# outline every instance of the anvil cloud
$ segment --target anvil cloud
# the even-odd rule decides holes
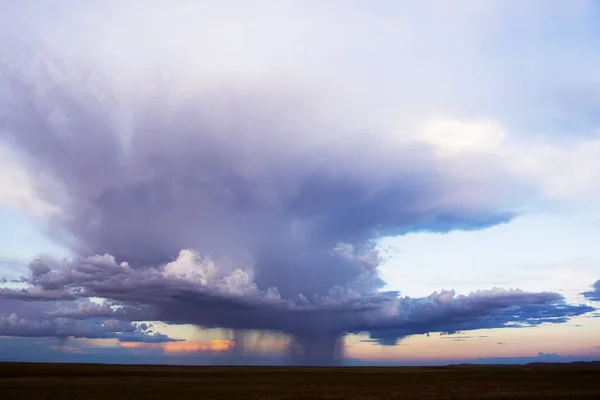
[[[72,260],[39,259],[31,262],[27,289],[2,288],[0,294],[10,314],[0,319],[0,335],[100,337],[147,341],[170,340],[163,335],[147,333],[138,323],[149,321],[212,327],[282,331],[296,338],[289,349],[298,362],[329,363],[337,357],[340,334],[363,331],[387,345],[408,335],[559,322],[593,309],[588,306],[568,305],[558,293],[495,289],[460,295],[445,290],[417,300],[385,292],[377,268],[385,254],[376,242],[379,237],[417,231],[443,232],[478,229],[509,221],[517,214],[522,178],[494,158],[485,160],[478,154],[461,154],[460,159],[440,155],[431,144],[396,137],[352,105],[331,106],[339,97],[291,79],[224,76],[212,85],[210,72],[159,64],[160,53],[140,64],[132,57],[131,64],[150,72],[136,75],[99,60],[104,52],[76,47],[60,52],[40,39],[21,39],[11,36],[1,42],[0,91],[2,98],[0,141],[11,152],[30,181],[35,198],[45,206],[48,235],[72,251]],[[15,300],[39,306],[40,313],[27,320],[18,315]],[[90,305],[88,298],[105,298],[105,306]]]

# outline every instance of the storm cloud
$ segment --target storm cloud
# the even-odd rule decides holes
[[[518,290],[491,289],[458,296],[454,291],[442,291],[423,298],[412,299],[393,292],[361,293],[338,285],[321,295],[284,298],[273,288],[263,291],[257,288],[248,271],[236,269],[226,274],[210,260],[190,250],[183,250],[177,259],[158,267],[132,267],[124,262],[117,264],[113,256],[95,256],[70,260],[31,278],[29,290],[4,289],[0,296],[9,299],[19,298],[46,304],[45,319],[65,321],[104,321],[104,326],[119,326],[106,321],[121,321],[125,327],[141,327],[137,334],[118,333],[120,340],[158,341],[169,340],[165,336],[144,334],[146,324],[128,325],[132,322],[160,321],[170,324],[192,324],[207,328],[224,327],[240,331],[259,330],[283,332],[293,337],[288,350],[292,363],[315,365],[339,362],[342,355],[340,341],[344,333],[369,333],[373,339],[384,345],[393,345],[407,336],[432,332],[454,332],[491,328],[535,326],[544,323],[563,323],[571,317],[593,311],[593,307],[566,304],[561,296],[555,293],[529,293]],[[69,331],[76,337],[118,337],[102,329],[92,331],[93,325],[83,332],[75,326]],[[7,332],[14,336],[52,336],[52,328],[20,330],[12,327]],[[57,289],[66,296],[78,297],[85,303],[67,302],[61,307],[55,306]],[[103,304],[89,303],[89,297],[111,299]],[[42,270],[37,261],[33,263],[35,270]],[[28,292],[20,298],[14,294]]]
[[[434,331],[456,331],[558,322],[591,311],[592,307],[567,305],[557,293],[494,289],[461,296],[446,290],[418,300],[380,291],[384,284],[376,271],[384,256],[376,241],[379,237],[417,231],[443,232],[484,228],[509,221],[517,214],[513,190],[518,181],[499,165],[468,154],[459,159],[441,156],[428,144],[402,140],[360,115],[362,110],[331,106],[326,95],[288,80],[230,79],[207,86],[205,76],[170,69],[165,79],[161,68],[148,60],[149,74],[118,76],[118,70],[74,54],[55,54],[36,39],[25,41],[12,37],[0,43],[1,144],[10,149],[31,181],[36,198],[48,205],[47,234],[72,252],[72,260],[37,259],[31,263],[27,289],[0,288],[0,298],[40,305],[41,320],[30,322],[12,311],[0,321],[0,335],[99,337],[152,341],[169,339],[128,328],[132,322],[151,321],[245,330],[252,329],[284,332],[294,337],[289,351],[296,363],[331,363],[340,356],[340,337],[347,332],[367,332],[383,344],[392,344],[404,337]],[[89,305],[88,298],[106,298],[106,306]],[[111,332],[114,321],[124,322],[121,332]],[[70,306],[47,306],[60,301]]]
[[[65,310],[78,306],[80,310],[90,306],[88,301],[83,299],[78,302],[55,302],[56,298],[48,298],[49,302],[42,304],[15,300],[5,292],[2,292],[0,302],[1,311],[0,316],[0,336],[37,338],[48,337],[54,337],[63,339],[74,338],[99,339],[117,339],[122,342],[139,342],[158,343],[176,341],[160,333],[155,333],[149,330],[148,324],[139,323],[107,318],[99,318],[95,315],[88,314],[86,320],[71,318],[67,312],[64,318],[58,310]]]

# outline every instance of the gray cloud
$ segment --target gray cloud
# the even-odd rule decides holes
[[[363,294],[339,286],[324,295],[307,297],[300,295],[295,298],[283,298],[273,289],[261,291],[252,282],[245,279],[229,279],[242,273],[241,269],[208,281],[203,273],[213,267],[211,261],[183,251],[179,258],[160,267],[133,268],[125,263],[117,264],[114,258],[109,256],[97,256],[73,260],[31,280],[41,302],[47,289],[60,287],[65,293],[76,293],[84,299],[91,297],[109,298],[119,307],[106,303],[102,305],[87,303],[58,308],[48,313],[52,317],[79,320],[101,318],[116,321],[161,321],[172,324],[193,324],[204,327],[224,327],[241,330],[248,329],[280,331],[290,334],[294,337],[289,350],[296,363],[318,364],[338,359],[340,355],[339,337],[346,332],[368,332],[372,338],[385,345],[393,345],[406,336],[431,332],[455,333],[477,329],[534,326],[544,323],[561,323],[574,316],[593,311],[593,307],[568,305],[559,294],[547,292],[537,293],[499,289],[474,292],[468,295],[457,295],[452,291],[442,291],[420,299],[400,297],[396,293]],[[46,300],[51,304],[55,299],[50,295]],[[189,255],[195,256],[195,264],[190,262]]]
[[[48,301],[71,300],[75,300],[79,297],[70,293],[64,291],[50,290],[40,290],[36,288],[16,289],[0,288],[0,294],[1,298],[30,301],[37,301],[41,300]]]
[[[0,298],[32,302],[44,312],[41,322],[21,322],[18,312],[4,317],[4,329],[10,335],[61,335],[83,337],[155,338],[135,332],[115,332],[86,323],[99,318],[128,322],[153,320],[176,324],[283,331],[294,336],[289,354],[310,363],[330,362],[339,356],[339,336],[346,332],[368,332],[383,344],[391,344],[405,336],[432,331],[454,331],[556,322],[592,310],[588,307],[566,305],[556,293],[530,293],[497,289],[458,296],[447,290],[422,299],[403,298],[393,293],[378,293],[383,284],[376,271],[382,257],[374,242],[383,235],[425,230],[443,232],[458,229],[478,229],[508,221],[514,216],[510,175],[497,165],[466,156],[460,161],[440,157],[426,144],[401,142],[371,123],[359,123],[350,115],[361,110],[336,110],[311,93],[287,83],[233,81],[210,88],[195,85],[193,76],[171,81],[148,80],[125,86],[107,70],[76,58],[57,58],[35,42],[14,50],[15,40],[0,61],[0,140],[16,153],[25,171],[32,177],[37,197],[57,209],[49,218],[48,235],[71,249],[75,259],[63,263],[44,258],[31,263],[28,289],[1,289]],[[47,309],[57,301],[84,301],[91,296],[108,299],[110,306],[68,304]]]
[[[600,280],[597,280],[592,286],[592,290],[582,293],[582,295],[586,297],[588,299],[594,301],[600,301]]]
[[[106,306],[99,306],[86,298],[75,301],[57,301],[52,295],[40,303],[41,297],[36,301],[16,299],[1,293],[0,298],[0,336],[31,337],[31,338],[42,337],[105,339],[117,339],[124,342],[164,342],[173,340],[165,335],[150,330],[151,326],[121,319],[119,320],[109,317],[120,314],[114,311],[109,315],[90,311],[95,309],[106,310]],[[77,313],[86,313],[85,318],[77,318]]]
[[[20,318],[17,314],[13,313],[6,317],[0,317],[0,336],[31,337],[87,338],[90,339],[117,339],[122,342],[147,342],[154,343],[165,342],[174,340],[162,334],[147,334],[128,322],[110,320],[103,323],[96,321],[77,321],[61,318],[44,318],[33,320],[28,320]]]

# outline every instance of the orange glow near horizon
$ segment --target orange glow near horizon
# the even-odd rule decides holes
[[[411,336],[404,339],[395,346],[383,346],[369,341],[368,335],[346,335],[343,339],[343,353],[345,358],[390,362],[453,362],[458,360],[465,361],[489,358],[507,358],[536,357],[541,353],[575,357],[590,356],[600,356],[600,348],[596,333],[600,327],[600,319],[578,318],[567,324],[543,325],[538,327],[523,329],[515,328],[473,331],[442,336],[438,333]],[[195,338],[175,342],[155,343],[120,342],[116,339],[71,339],[87,347],[120,347],[134,352],[143,353],[151,352],[166,355],[190,355],[203,352],[224,355],[236,346],[236,342],[229,331],[207,331],[199,332]],[[239,338],[243,341],[240,351],[248,351],[255,354],[283,355],[290,339],[283,335],[272,335],[261,332],[250,332]],[[572,340],[575,329],[577,333],[577,340]],[[579,331],[582,323],[588,329]],[[67,352],[71,349],[60,348]]]
[[[600,355],[597,337],[590,328],[584,333],[580,333],[576,341],[572,339],[573,329],[579,329],[572,325],[560,325],[556,324],[524,329],[506,329],[473,331],[452,335],[442,336],[438,334],[410,336],[406,338],[395,346],[382,346],[377,344],[362,342],[369,336],[357,335],[348,335],[345,339],[344,353],[346,357],[352,358],[376,360],[389,362],[398,361],[417,361],[474,360],[481,358],[502,358],[537,357],[539,353],[553,353],[563,356],[578,356]],[[586,320],[586,325],[600,327],[600,321],[594,321]]]
[[[162,350],[163,353],[167,355],[193,353],[205,351],[216,353],[222,352],[233,348],[235,345],[235,341],[215,339],[216,340],[202,341],[197,341],[189,340],[177,342],[153,343],[125,342],[121,342],[119,346],[129,349],[154,350]]]

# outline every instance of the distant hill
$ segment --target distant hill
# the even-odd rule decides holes
[[[533,362],[524,365],[527,366],[550,366],[548,367],[555,366],[569,366],[592,367],[600,367],[600,361],[575,361],[573,362]]]
[[[461,367],[468,368],[466,367],[477,368],[488,367],[492,368],[497,367],[513,367],[517,368],[522,367],[546,367],[550,368],[554,367],[561,368],[569,367],[588,368],[600,368],[600,361],[575,361],[573,362],[534,362],[523,364],[519,364],[509,363],[503,364],[499,363],[497,364],[473,363],[469,363],[451,364],[446,367]]]

